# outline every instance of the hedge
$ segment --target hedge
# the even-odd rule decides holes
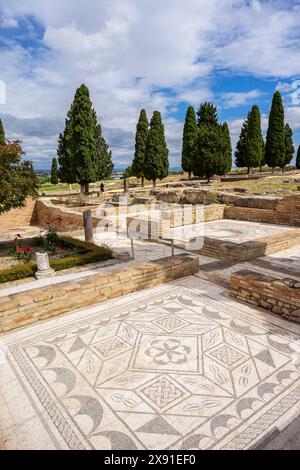
[[[62,236],[60,240],[63,246],[81,248],[83,251],[61,258],[50,259],[50,266],[56,271],[98,262],[103,260],[112,259],[112,250],[108,247],[100,247],[96,245],[72,238],[73,237]],[[15,281],[29,277],[33,277],[37,269],[36,263],[24,263],[4,270],[0,270],[0,283]],[[35,239],[31,240],[34,244]]]

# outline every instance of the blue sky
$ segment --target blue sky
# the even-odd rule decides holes
[[[0,0],[0,92],[0,114],[9,138],[21,138],[28,158],[32,159],[36,168],[48,168],[56,152],[58,133],[63,130],[65,116],[77,86],[84,82],[89,86],[93,103],[103,127],[104,134],[111,148],[116,166],[129,164],[133,154],[135,125],[141,108],[146,108],[149,118],[155,109],[162,111],[170,153],[171,166],[180,163],[182,128],[187,106],[191,104],[197,108],[202,101],[209,100],[217,104],[221,121],[227,121],[230,128],[233,146],[235,146],[243,120],[254,103],[261,108],[263,130],[266,131],[269,111],[274,90],[279,89],[283,94],[286,121],[293,127],[295,148],[300,144],[300,43],[300,1],[284,0],[163,0],[88,0],[84,2],[76,0]],[[3,100],[3,82],[6,88],[6,101]]]

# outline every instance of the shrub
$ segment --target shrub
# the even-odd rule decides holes
[[[31,263],[25,263],[27,264],[18,265],[4,270],[0,270],[0,283],[10,282],[29,277],[31,277],[35,274],[36,270],[36,265]]]
[[[50,258],[50,266],[56,271],[98,262],[112,258],[112,250],[106,246],[99,246],[66,236],[59,237],[59,243],[64,247],[75,248],[80,249],[80,251],[60,258]],[[0,271],[0,283],[9,282],[34,276],[37,268],[35,263],[24,263],[24,264],[11,267],[11,268]],[[32,239],[32,244],[38,245],[41,240],[41,237],[36,237]]]

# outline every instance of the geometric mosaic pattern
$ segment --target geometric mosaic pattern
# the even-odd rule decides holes
[[[53,322],[44,323],[39,330],[30,328],[24,329],[21,340],[7,339],[12,362],[32,398],[44,411],[66,446],[75,449],[239,449],[250,448],[272,429],[285,416],[297,411],[300,396],[299,337],[253,314],[246,314],[222,302],[216,301],[183,287],[169,285],[162,292],[148,294],[143,300],[133,300],[116,308],[99,306],[99,311],[75,321],[72,315],[65,317],[59,327]]]
[[[225,344],[218,348],[212,352],[211,351],[211,355],[220,361],[227,366],[232,366],[244,356],[243,354],[226,344]]]

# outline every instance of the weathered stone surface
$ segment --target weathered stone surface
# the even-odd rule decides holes
[[[280,315],[289,320],[294,321],[300,321],[300,291],[294,287],[298,284],[297,280],[288,278],[284,279],[277,279],[273,276],[269,276],[247,270],[241,270],[232,274],[230,286],[230,296],[253,305],[255,304],[271,311],[275,314]]]
[[[0,298],[0,333],[40,320],[92,305],[121,296],[121,295],[161,284],[165,282],[187,276],[199,271],[199,260],[197,256],[189,256],[185,254],[180,254],[173,257],[168,257],[146,262],[142,262],[128,268],[119,269],[108,272],[90,275],[81,279],[67,281],[51,285],[46,288],[37,288],[30,290],[26,293],[19,293]]]

